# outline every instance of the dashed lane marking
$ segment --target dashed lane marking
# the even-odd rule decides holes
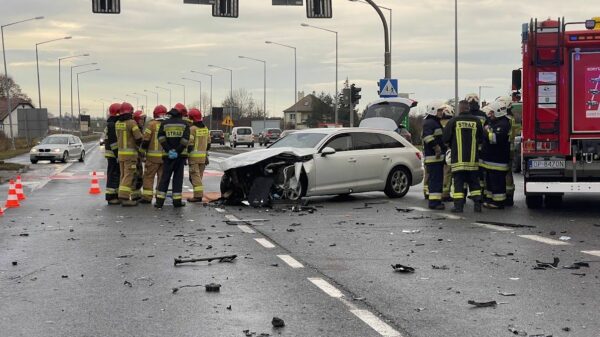
[[[387,337],[401,337],[401,334],[379,318],[369,311],[365,310],[356,309],[349,311],[356,316],[378,333],[382,336]]]
[[[235,216],[230,214],[226,214],[225,217],[227,220],[232,221],[238,221],[239,219]]]
[[[600,250],[596,250],[594,251],[581,251],[581,252],[586,254],[595,256],[600,257]]]
[[[520,237],[547,244],[552,245],[570,245],[569,243],[562,241],[547,238],[537,235],[519,235],[519,237]]]
[[[224,213],[226,211],[224,209],[220,208],[215,208],[216,211],[220,213]]]
[[[464,218],[456,215],[444,213],[436,213],[434,214],[443,217],[447,219],[454,220],[460,220]]]
[[[309,281],[319,288],[324,292],[331,297],[336,298],[342,298],[343,296],[342,292],[326,281],[321,278],[308,278]]]
[[[427,212],[431,212],[431,210],[426,208],[420,207],[416,207],[417,206],[413,207],[410,207],[408,208],[416,211]]]
[[[255,238],[254,240],[256,241],[264,247],[270,249],[275,248],[275,245],[271,243],[271,242],[266,239],[262,238]]]
[[[248,226],[246,225],[237,225],[238,228],[244,232],[250,234],[255,234],[256,232]]]
[[[292,268],[296,269],[305,267],[303,265],[291,256],[289,255],[277,255],[277,256]]]
[[[493,230],[506,232],[513,231],[513,229],[499,226],[489,224],[474,222],[472,224],[477,226]]]

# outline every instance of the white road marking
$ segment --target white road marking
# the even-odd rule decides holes
[[[331,297],[336,298],[342,298],[343,296],[342,292],[326,281],[320,278],[309,278],[307,279],[319,288],[324,292]]]
[[[304,266],[298,261],[291,256],[289,255],[277,255],[278,257],[291,267],[295,269],[299,268],[303,268]]]
[[[456,215],[444,213],[436,213],[434,214],[443,217],[447,219],[456,220],[460,220],[464,218]]]
[[[430,212],[431,210],[426,208],[420,207],[409,207],[409,209],[410,209],[423,212]]]
[[[211,162],[221,163],[224,159],[222,158],[215,157],[211,156],[209,160]]]
[[[580,251],[583,253],[595,256],[600,257],[600,250],[597,250],[593,251]]]
[[[255,238],[254,240],[256,241],[264,247],[267,248],[272,249],[270,248],[275,248],[275,245],[271,243],[271,242],[266,239],[262,238]]]
[[[55,170],[54,174],[52,175],[57,175],[61,173],[75,163],[75,162],[72,161]],[[34,191],[42,188],[46,186],[51,180],[52,179],[46,179],[38,184],[36,187],[32,188],[32,191]],[[87,155],[88,156],[96,149],[98,148],[97,144],[89,148],[86,152],[88,152]]]
[[[247,225],[238,225],[237,227],[241,230],[246,233],[253,234],[257,233]]]
[[[513,231],[513,229],[500,226],[493,225],[489,224],[474,222],[473,225],[479,226],[485,228],[494,230],[498,231],[502,231],[506,232],[509,231]]]
[[[382,336],[387,337],[401,337],[401,334],[379,318],[369,311],[365,310],[355,309],[357,310],[350,310],[351,314],[352,313],[368,325]]]
[[[224,209],[220,208],[215,208],[216,211],[220,213],[224,213],[226,211]]]
[[[229,214],[226,214],[225,217],[227,220],[232,221],[238,221],[239,219],[233,215]]]
[[[552,245],[570,245],[569,243],[557,240],[555,240],[547,238],[537,235],[519,235],[519,237],[520,237],[547,244]]]

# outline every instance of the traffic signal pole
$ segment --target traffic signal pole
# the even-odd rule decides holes
[[[373,0],[366,0],[376,11],[380,17],[382,21],[384,28],[385,51],[384,58],[385,78],[391,78],[391,59],[390,40],[389,36],[390,36],[388,27],[386,19],[383,13],[379,7],[375,4]]]

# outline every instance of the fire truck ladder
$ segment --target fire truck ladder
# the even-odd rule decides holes
[[[532,38],[532,59],[531,63],[535,70],[535,77],[534,94],[533,98],[536,102],[534,107],[535,127],[534,133],[535,149],[539,151],[538,144],[538,135],[543,137],[556,143],[555,147],[557,150],[560,143],[560,116],[558,103],[560,102],[560,90],[556,89],[556,114],[554,120],[547,120],[548,113],[546,113],[546,120],[540,120],[539,95],[539,89],[540,85],[554,85],[558,86],[561,80],[560,75],[560,67],[564,63],[562,50],[564,38],[564,31],[562,28],[561,20],[559,17],[557,27],[546,27],[539,25],[537,19],[531,21],[529,34]],[[545,72],[554,72],[556,75],[556,83],[541,82],[538,71],[539,67],[543,67]],[[548,34],[555,31],[557,36],[549,42],[541,43],[538,40],[538,33]]]

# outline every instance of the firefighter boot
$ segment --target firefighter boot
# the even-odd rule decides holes
[[[178,200],[173,200],[173,206],[176,208],[180,208],[186,206],[186,203],[184,202],[180,199]]]
[[[154,206],[155,208],[159,208],[159,209],[163,208],[165,199],[163,198],[156,198],[156,200]]]
[[[514,206],[514,201],[513,196],[509,195],[507,195],[507,197],[504,203],[504,207],[505,206],[509,207]]]
[[[117,205],[121,204],[121,200],[116,198],[112,199],[107,201],[108,205]]]
[[[138,204],[137,200],[127,200],[123,199],[125,200],[121,200],[121,205],[124,207],[130,207],[137,206]]]
[[[483,212],[482,211],[482,202],[479,200],[475,200],[474,203],[474,212],[479,213]]]
[[[453,213],[463,213],[464,209],[464,200],[456,200],[455,198],[454,202],[454,206],[451,211]]]
[[[434,210],[443,210],[445,209],[445,205],[440,201],[431,201],[430,199],[429,203],[428,208]]]
[[[191,203],[195,203],[202,202],[203,200],[203,198],[199,197],[194,197],[192,198],[188,198],[187,201]]]
[[[141,204],[151,204],[152,202],[153,201],[143,198],[142,198],[137,201]]]

